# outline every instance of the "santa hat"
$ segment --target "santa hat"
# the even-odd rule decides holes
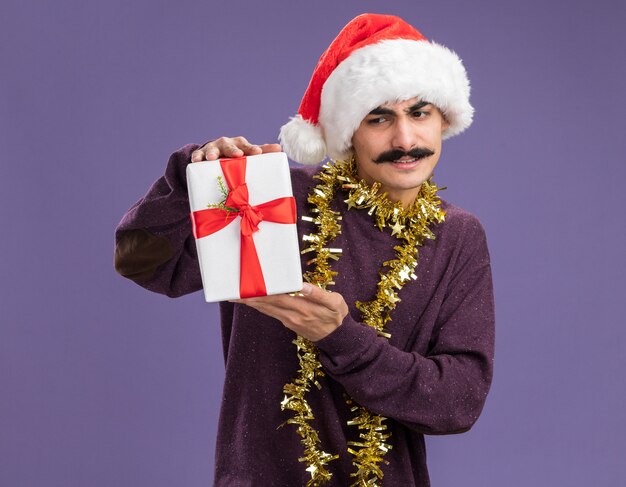
[[[318,164],[327,155],[335,160],[350,157],[352,136],[366,115],[375,108],[386,103],[407,100],[416,96],[438,107],[450,125],[443,133],[444,139],[462,132],[471,124],[474,110],[469,101],[470,87],[465,68],[457,55],[445,47],[429,41],[417,30],[398,17],[374,14],[362,14],[348,23],[321,56],[300,105],[297,115],[281,128],[279,138],[283,149],[292,160],[305,164]]]

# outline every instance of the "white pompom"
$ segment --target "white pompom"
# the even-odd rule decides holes
[[[291,118],[289,122],[282,126],[280,130],[279,139],[283,150],[289,158],[296,162],[303,164],[312,165],[317,164],[323,161],[326,155],[326,145],[321,128],[310,123],[304,120],[300,114],[295,115],[297,116]]]

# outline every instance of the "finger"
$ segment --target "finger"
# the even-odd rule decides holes
[[[210,145],[212,146],[205,146],[204,153],[204,160],[210,161],[217,160],[220,156],[220,151],[217,147]]]
[[[207,160],[214,160],[219,158],[219,149],[215,146],[216,142],[217,141],[213,140],[206,143],[206,144],[192,152],[191,157],[191,162],[199,162]]]
[[[233,140],[238,147],[243,151],[245,155],[256,155],[262,153],[262,149],[257,145],[250,143],[246,138],[242,137],[235,137]]]
[[[227,143],[221,148],[221,153],[223,157],[229,157],[233,158],[237,157],[241,157],[245,154],[244,153],[238,146],[233,143]]]
[[[228,157],[232,158],[237,157],[243,156],[243,152],[236,144],[233,138],[225,137],[221,137],[208,144],[204,147],[208,148],[214,148],[213,154],[216,154],[210,160],[214,160],[219,158]]]
[[[293,312],[291,310],[279,307],[271,303],[265,301],[245,299],[246,300],[239,300],[238,302],[245,305],[250,307],[260,312],[278,320],[282,322],[287,319],[288,315]]]
[[[282,150],[280,144],[274,143],[270,144],[263,144],[259,146],[261,148],[262,152],[262,153],[281,152]]]
[[[237,300],[238,303],[245,304],[251,306],[269,306],[285,310],[295,310],[299,309],[304,305],[308,305],[308,303],[300,299],[296,296],[291,296],[287,294],[281,294],[277,295],[273,295],[241,299]]]
[[[204,154],[202,150],[196,150],[192,152],[191,157],[191,162],[200,162],[203,160],[204,156]]]

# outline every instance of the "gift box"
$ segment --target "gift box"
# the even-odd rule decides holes
[[[302,290],[302,276],[296,222],[296,207],[292,191],[288,162],[285,153],[270,153],[247,157],[190,163],[187,167],[187,179],[193,231],[196,242],[205,298],[209,302],[292,292]]]

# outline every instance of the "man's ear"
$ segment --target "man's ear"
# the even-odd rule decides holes
[[[442,132],[448,129],[450,125],[449,120],[448,122],[447,118],[444,113],[440,111],[442,118]]]

